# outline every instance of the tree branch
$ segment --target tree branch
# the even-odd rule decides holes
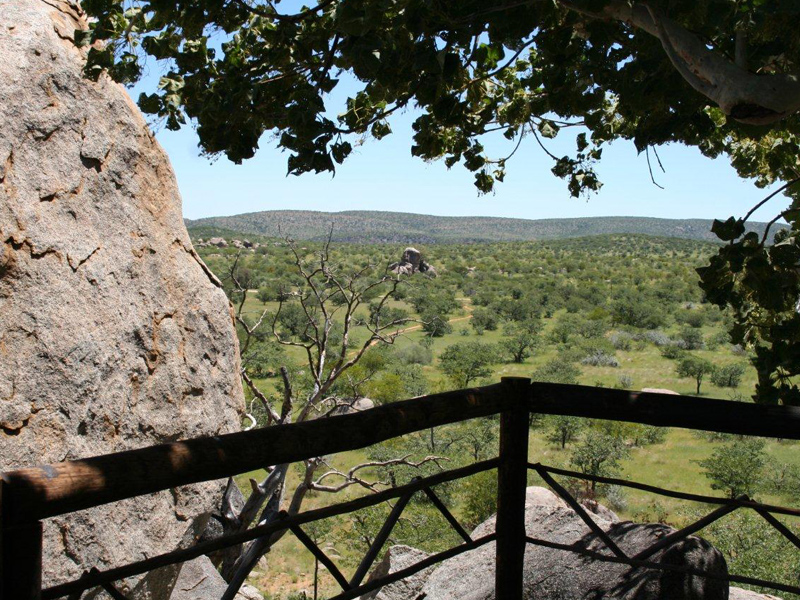
[[[611,19],[626,23],[659,39],[670,61],[683,78],[696,90],[718,105],[724,113],[741,122],[752,124],[769,124],[780,120],[800,110],[800,79],[793,73],[761,75],[748,71],[730,60],[720,51],[709,49],[700,38],[645,3],[630,3],[623,0],[610,0],[598,11],[586,9],[580,0],[556,0],[564,8],[594,19]]]

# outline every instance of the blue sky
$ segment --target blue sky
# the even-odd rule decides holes
[[[508,166],[505,182],[498,185],[495,194],[479,196],[473,186],[473,175],[459,165],[447,170],[443,162],[426,163],[411,156],[411,123],[415,116],[413,109],[391,121],[394,133],[380,142],[370,139],[356,149],[335,174],[286,176],[286,155],[266,135],[255,158],[236,166],[222,156],[213,161],[199,155],[195,133],[189,126],[177,133],[158,129],[157,136],[172,161],[183,198],[184,217],[193,218],[277,209],[333,211],[354,210],[381,210],[441,215],[514,217],[532,219],[613,215],[676,218],[721,218],[743,214],[768,192],[738,178],[725,159],[709,160],[693,149],[673,144],[658,150],[667,173],[654,173],[663,190],[651,184],[645,155],[638,155],[632,144],[619,142],[607,147],[598,171],[605,187],[587,199],[570,199],[565,182],[550,174],[551,162],[532,139],[526,139]],[[559,156],[574,148],[574,133],[565,130],[550,148]],[[769,220],[783,207],[778,197],[753,217],[757,220]]]

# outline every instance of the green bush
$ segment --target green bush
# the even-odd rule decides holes
[[[395,359],[399,362],[405,365],[409,365],[413,364],[420,365],[428,365],[432,363],[433,355],[431,349],[418,344],[411,344],[411,345],[398,349],[395,354]]]
[[[711,375],[711,383],[717,387],[737,388],[741,382],[742,377],[745,371],[745,365],[738,363],[733,363],[715,368]]]
[[[710,480],[712,489],[723,491],[732,499],[742,494],[753,496],[762,481],[762,472],[766,463],[765,442],[760,439],[746,438],[748,439],[736,439],[717,447],[708,458],[697,463],[704,468],[706,477]]]
[[[571,363],[557,358],[549,361],[534,371],[531,376],[533,381],[542,382],[572,384],[576,384],[581,374],[580,368]]]

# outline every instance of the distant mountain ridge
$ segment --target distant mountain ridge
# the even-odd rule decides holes
[[[668,219],[644,217],[595,217],[535,220],[494,217],[448,217],[395,212],[363,211],[325,212],[290,210],[275,210],[193,220],[186,219],[186,225],[196,235],[221,230],[272,237],[287,235],[295,239],[317,241],[326,239],[333,225],[332,239],[336,242],[422,244],[548,240],[608,234],[639,234],[707,241],[719,241],[710,231],[712,220],[698,219]],[[763,234],[765,223],[748,223],[748,230]],[[774,232],[784,227],[775,225]]]

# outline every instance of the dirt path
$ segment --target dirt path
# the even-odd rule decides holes
[[[423,325],[416,325],[411,327],[405,328],[397,331],[398,335],[401,335],[409,332],[416,331],[422,329]],[[469,313],[468,315],[460,317],[453,318],[448,320],[448,323],[454,323],[463,321],[471,319],[473,315]],[[370,343],[370,347],[376,345],[381,340],[375,340]]]

